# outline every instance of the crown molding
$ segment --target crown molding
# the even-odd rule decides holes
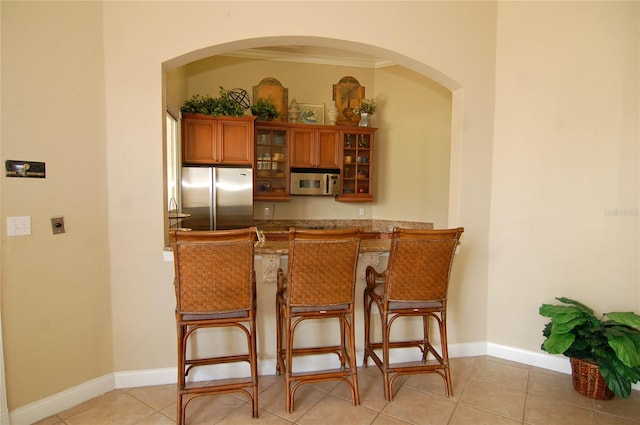
[[[343,66],[377,69],[393,65],[392,61],[377,58],[373,58],[353,56],[338,56],[314,54],[294,53],[278,51],[255,49],[246,49],[225,53],[219,56],[235,57],[239,58],[302,63]]]

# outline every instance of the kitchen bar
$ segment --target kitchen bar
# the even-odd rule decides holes
[[[363,279],[366,267],[370,265],[379,266],[379,255],[389,253],[390,243],[388,237],[394,227],[399,227],[415,229],[433,229],[433,223],[425,222],[395,221],[387,220],[267,220],[254,222],[264,240],[258,241],[255,247],[255,255],[260,257],[262,265],[262,282],[272,284],[276,282],[278,268],[282,268],[281,257],[286,257],[288,250],[288,231],[289,227],[315,229],[362,228],[364,232],[360,247],[360,257],[358,263],[358,279]]]
[[[421,229],[433,229],[433,223],[380,220],[255,220],[254,224],[265,236],[267,240],[255,242],[254,261],[257,283],[257,312],[259,365],[259,375],[271,375],[275,374],[276,358],[276,315],[275,308],[277,272],[279,268],[287,271],[288,261],[288,235],[290,227],[319,229],[357,227],[365,230],[365,237],[361,242],[357,268],[355,316],[356,342],[356,350],[361,360],[363,351],[363,314],[362,295],[366,286],[365,279],[366,267],[371,266],[380,271],[386,269],[391,240],[388,237],[394,227]],[[327,359],[314,357],[303,361],[302,366],[315,367],[331,365],[332,357]],[[327,339],[331,339],[330,323],[317,325],[309,335],[326,335]],[[220,371],[218,377],[231,377],[244,376],[231,366]],[[303,345],[313,343],[305,332],[300,332],[297,343]],[[243,343],[242,337],[231,338],[226,342],[231,345]],[[213,375],[204,374],[193,377],[198,380],[214,379]],[[165,257],[169,261],[173,261],[173,254],[169,247]]]

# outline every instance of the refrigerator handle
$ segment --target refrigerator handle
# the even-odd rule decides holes
[[[211,202],[210,227],[211,230],[217,230],[217,183],[218,185],[217,178],[217,172],[216,168],[211,168],[212,179],[212,183],[210,188],[211,192],[210,196]]]

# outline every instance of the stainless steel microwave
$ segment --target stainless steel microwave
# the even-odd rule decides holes
[[[305,195],[334,196],[339,194],[340,186],[340,171],[337,169],[301,169],[292,168],[290,179],[290,195]]]

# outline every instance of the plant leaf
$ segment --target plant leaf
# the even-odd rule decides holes
[[[543,347],[546,351],[552,354],[562,354],[571,346],[575,339],[575,335],[571,333],[567,333],[561,334],[552,333],[544,342]]]
[[[601,373],[607,385],[611,391],[618,396],[624,398],[628,398],[631,393],[631,382],[624,378],[617,370],[612,361],[606,359],[602,359],[599,364]]]
[[[614,351],[618,359],[624,364],[629,367],[635,367],[640,366],[640,354],[637,350],[634,340],[626,335],[615,335],[607,334],[607,339],[609,344]]]
[[[589,307],[575,300],[564,297],[557,297],[556,299],[563,303],[572,305],[578,308],[589,315],[594,315],[594,310]]]
[[[584,313],[583,311],[576,307],[559,305],[542,304],[539,310],[540,314],[545,317],[550,317],[555,319],[558,316],[567,314],[574,315],[580,315]]]
[[[560,334],[567,333],[571,332],[578,326],[588,323],[589,319],[582,315],[574,318],[570,320],[563,322],[557,322],[555,318],[553,319],[551,332]]]
[[[612,312],[610,313],[606,313],[606,316],[612,320],[625,325],[635,328],[640,329],[640,315],[632,312]]]

